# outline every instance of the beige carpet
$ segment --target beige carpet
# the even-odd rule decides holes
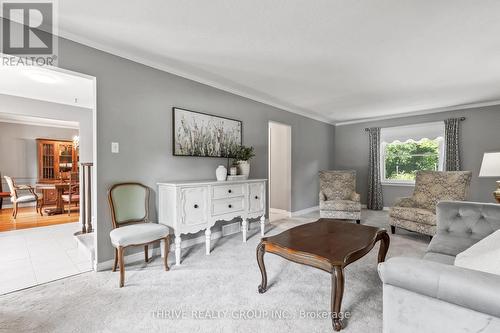
[[[177,267],[173,266],[170,272],[164,272],[160,258],[145,266],[142,262],[127,264],[126,285],[123,289],[118,288],[118,273],[104,272],[83,274],[0,297],[0,332],[233,332],[332,332],[331,320],[323,317],[330,308],[330,275],[319,270],[289,262],[269,253],[265,257],[270,289],[262,295],[257,292],[260,276],[255,257],[255,249],[260,238],[257,229],[252,229],[248,243],[242,244],[240,234],[230,236],[214,241],[213,251],[210,256],[204,256],[204,245],[196,246],[184,252],[183,266]],[[368,255],[347,267],[343,311],[350,311],[350,318],[346,320],[344,332],[382,332],[382,288],[376,269],[377,245]],[[388,256],[421,256],[427,246],[428,238],[399,230],[397,235],[392,236]],[[318,214],[311,214],[306,217],[276,221],[270,228],[269,235],[299,224],[315,220]],[[387,213],[364,211],[362,223],[387,227]],[[174,259],[171,252],[170,263]]]

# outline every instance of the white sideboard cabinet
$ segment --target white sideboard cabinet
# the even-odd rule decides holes
[[[193,234],[205,229],[206,255],[210,254],[211,228],[219,220],[230,221],[238,217],[242,219],[241,227],[243,242],[247,241],[248,218],[260,218],[261,235],[263,236],[265,231],[266,189],[266,179],[249,179],[234,181],[186,181],[164,182],[158,183],[159,211],[159,222],[173,228],[175,236],[175,245],[176,265],[180,265],[181,251],[181,234]]]

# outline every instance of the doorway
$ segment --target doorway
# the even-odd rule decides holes
[[[12,217],[12,195],[5,199],[6,219],[7,230],[0,232],[0,249],[3,254],[0,260],[0,294],[6,293],[93,270],[95,266],[96,232],[83,231],[85,223],[90,221],[95,231],[96,194],[96,180],[82,177],[82,169],[90,169],[95,176],[96,166],[96,78],[57,68],[23,68],[0,66],[0,115],[6,123],[28,126],[36,126],[38,132],[34,133],[34,127],[20,136],[20,130],[14,130],[12,137],[22,144],[16,149],[11,149],[2,158],[0,169],[5,169],[17,184],[28,190],[25,194],[31,196],[28,187],[32,188],[37,197],[45,200],[44,207],[38,209],[36,201],[31,203],[25,202],[20,203],[17,218]],[[23,161],[25,168],[19,163],[6,163],[16,161]],[[24,151],[23,156],[15,156]]]
[[[270,121],[268,129],[268,159],[269,163],[268,167],[269,173],[268,177],[269,181],[268,185],[269,189],[269,218],[270,222],[290,217],[291,213],[291,178],[292,166],[291,153],[292,149],[291,130],[291,126],[286,124]]]

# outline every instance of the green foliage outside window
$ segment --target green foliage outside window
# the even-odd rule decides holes
[[[402,143],[397,141],[386,145],[385,150],[385,178],[389,180],[405,180],[414,181],[417,170],[438,170],[439,156],[439,142],[437,139],[431,140],[427,139],[423,139],[417,142],[411,141]]]

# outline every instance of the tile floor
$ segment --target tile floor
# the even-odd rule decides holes
[[[58,225],[10,231],[0,233],[0,294],[6,293],[92,270],[90,259],[78,247],[73,234],[80,229],[79,222]]]

